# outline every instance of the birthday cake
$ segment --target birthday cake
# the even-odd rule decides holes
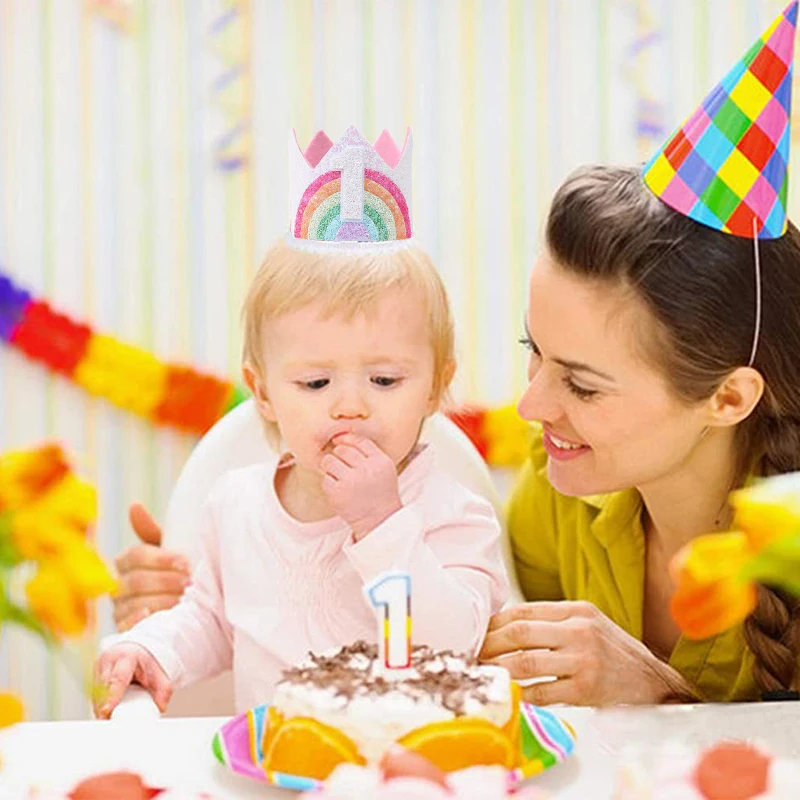
[[[325,779],[341,763],[365,764],[378,762],[385,752],[395,743],[428,759],[442,770],[451,771],[482,764],[495,764],[511,770],[519,760],[519,690],[503,668],[479,664],[473,657],[423,646],[412,647],[410,667],[402,670],[384,670],[377,647],[361,641],[329,654],[311,655],[301,664],[286,671],[276,688],[263,745],[265,770]]]

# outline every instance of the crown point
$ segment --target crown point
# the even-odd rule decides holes
[[[323,130],[319,130],[312,139],[303,154],[310,167],[315,168],[326,154],[333,146],[332,140],[327,136]]]
[[[401,153],[389,131],[384,129],[375,142],[374,148],[377,153],[389,167],[395,168],[399,162]]]

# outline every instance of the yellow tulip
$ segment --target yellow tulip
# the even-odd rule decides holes
[[[0,728],[7,727],[21,722],[24,718],[24,709],[22,704],[17,696],[9,693],[0,693]]]
[[[96,551],[83,541],[73,542],[65,550],[60,560],[54,566],[63,573],[75,592],[83,599],[92,599],[107,593],[114,593],[117,587],[117,583]]]
[[[60,518],[35,514],[25,509],[14,514],[12,524],[12,540],[19,554],[25,559],[40,562],[59,558],[69,547],[79,545],[85,541],[83,532],[67,524]]]
[[[735,526],[746,533],[754,550],[758,553],[765,547],[800,527],[800,472],[772,477],[754,486],[731,493],[730,502],[735,511]]]
[[[31,612],[49,629],[56,638],[75,636],[80,635],[85,629],[88,619],[88,610],[86,600],[75,591],[66,574],[53,564],[45,563],[40,566],[38,571],[26,586],[26,594]]]
[[[30,513],[59,518],[78,529],[85,530],[97,517],[97,499],[95,489],[87,483],[77,478],[74,474],[70,473],[54,484],[29,504],[26,508]]]

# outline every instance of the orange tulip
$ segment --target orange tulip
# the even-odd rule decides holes
[[[691,639],[703,639],[721,632],[745,618],[756,605],[756,586],[738,576],[753,554],[746,534],[736,532],[724,534],[712,534],[698,537],[677,554],[672,565],[672,572],[678,586],[671,600],[671,612],[682,631]]]
[[[66,476],[70,470],[61,447],[51,444],[29,451],[14,451],[0,457],[0,509],[13,511],[26,505],[42,495]]]
[[[732,493],[730,501],[735,511],[734,524],[738,531],[700,536],[691,542],[676,555],[671,565],[671,573],[677,587],[671,602],[671,614],[688,638],[699,639],[715,635],[743,621],[755,608],[757,597],[757,583],[764,583],[781,587],[788,591],[800,592],[800,472],[768,479],[754,486]]]

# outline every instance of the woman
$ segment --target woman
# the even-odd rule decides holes
[[[519,404],[520,415],[539,424],[531,458],[511,499],[508,524],[523,594],[536,601],[501,613],[491,623],[481,655],[507,665],[517,679],[556,675],[557,681],[534,684],[525,691],[530,701],[602,704],[701,699],[718,701],[756,699],[761,693],[797,688],[800,645],[798,603],[763,587],[757,608],[742,628],[696,643],[681,637],[667,610],[673,587],[667,568],[671,557],[696,534],[729,528],[728,493],[751,477],[800,470],[800,233],[791,223],[785,236],[759,244],[763,278],[762,321],[755,359],[750,367],[756,303],[752,241],[716,232],[672,210],[645,187],[639,169],[598,166],[579,169],[556,193],[547,223],[545,248],[531,275],[525,346],[530,347],[529,386]]]

